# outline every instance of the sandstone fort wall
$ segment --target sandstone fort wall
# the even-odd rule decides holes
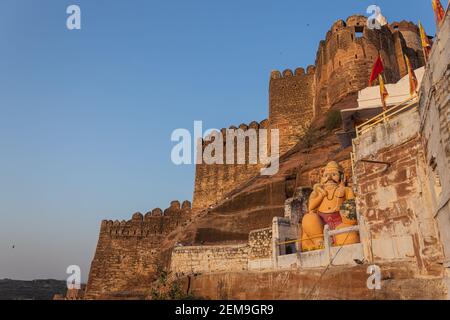
[[[357,92],[367,87],[371,71],[379,53],[382,57],[385,69],[386,83],[395,83],[408,73],[404,56],[408,56],[414,69],[424,65],[424,60],[418,27],[413,23],[405,21],[396,22],[384,26],[379,30],[367,28],[367,17],[356,15],[344,20],[337,20],[328,32],[325,39],[320,42],[317,52],[315,65],[307,68],[298,68],[294,71],[287,69],[283,72],[275,71],[271,73],[269,85],[269,119],[259,124],[255,122],[249,125],[242,125],[238,128],[255,127],[280,130],[280,155],[284,154],[301,141],[305,130],[313,119],[324,115],[331,108],[352,108],[357,106]],[[219,164],[209,165],[203,164],[197,165],[194,190],[193,205],[194,209],[202,209],[219,202],[232,190],[251,178],[259,175],[262,165],[252,165],[247,162],[245,164],[225,165]],[[209,143],[203,143],[204,148]],[[223,136],[225,129],[221,129]]]
[[[193,200],[193,208],[198,209],[205,208],[223,199],[230,192],[237,187],[251,178],[259,175],[262,166],[259,160],[259,155],[256,159],[257,161],[256,165],[249,157],[249,153],[250,147],[255,148],[255,145],[249,146],[249,137],[239,137],[227,138],[227,128],[222,128],[220,134],[223,145],[223,153],[220,163],[208,164],[204,163],[196,165],[196,169]],[[228,129],[240,129],[245,133],[249,133],[248,129],[253,129],[256,137],[256,145],[259,145],[260,129],[268,129],[268,120],[258,122],[254,121],[249,124],[242,124],[238,127],[232,126]],[[245,144],[245,158],[238,162],[238,154],[237,149],[239,140]],[[207,148],[214,143],[215,140],[213,136],[210,141],[203,141],[202,146],[202,152],[214,155],[216,155]],[[233,155],[228,161],[228,164],[231,160],[232,164],[227,165],[226,151],[229,144],[232,144]],[[255,152],[259,152],[257,146]]]
[[[158,266],[159,246],[167,234],[191,218],[191,205],[189,201],[183,202],[173,201],[170,207],[163,211],[158,208],[151,211],[144,215],[140,213],[135,213],[130,221],[102,221],[100,233],[95,255],[92,262],[87,286],[86,299],[94,299],[100,297],[114,298],[114,294],[127,292],[136,288],[142,288],[151,285],[152,278]],[[140,295],[134,291],[133,296]]]
[[[294,73],[289,69],[285,70],[282,74],[278,71],[272,71],[269,86],[269,123],[270,129],[279,129],[280,155],[282,155],[297,144],[300,140],[313,118],[314,86],[314,82],[315,66],[308,66],[306,74],[304,68],[297,68]]]
[[[345,98],[368,86],[368,81],[374,63],[378,55],[381,55],[385,69],[384,75],[387,83],[395,83],[408,73],[404,59],[404,54],[408,55],[414,68],[423,67],[424,61],[421,45],[418,41],[420,37],[417,27],[413,23],[403,22],[384,26],[379,30],[367,28],[367,18],[363,16],[351,16],[345,21],[340,19],[334,23],[325,40],[320,42],[316,58],[316,80],[315,115],[323,114],[329,107],[335,105]]]

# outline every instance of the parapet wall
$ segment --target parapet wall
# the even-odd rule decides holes
[[[227,139],[227,128],[222,128],[219,134],[222,140],[223,146],[223,152],[222,157],[217,159],[216,163],[208,164],[204,162],[196,165],[195,183],[194,187],[193,204],[193,209],[203,209],[218,202],[225,197],[225,195],[246,181],[258,175],[262,167],[259,155],[256,159],[256,165],[249,157],[249,137]],[[260,140],[259,139],[260,129],[268,129],[268,121],[264,120],[260,122],[253,121],[249,124],[242,124],[238,127],[232,126],[228,129],[241,129],[244,134],[250,134],[249,129],[256,137],[256,150],[252,149],[258,153]],[[209,139],[205,139],[202,144],[202,153],[215,156],[213,150],[215,147],[215,137]],[[244,161],[238,162],[238,154],[237,150],[238,144],[238,140],[245,145],[245,159],[240,159]],[[230,163],[230,159],[226,160],[226,151],[229,143],[233,144],[232,148],[234,152],[234,156],[231,160],[232,164],[226,164]]]
[[[278,71],[272,71],[269,86],[269,117],[270,129],[278,129],[280,136],[280,155],[282,155],[297,144],[300,140],[311,121],[313,117],[314,89],[315,66],[308,66],[306,74],[304,68],[297,68],[293,73],[289,68],[282,73]]]
[[[139,296],[139,290],[147,294],[157,267],[160,251],[159,247],[166,235],[191,218],[191,205],[189,201],[185,201],[182,205],[177,201],[173,201],[167,210],[155,209],[144,215],[140,213],[135,213],[130,221],[102,221],[100,233],[95,255],[91,266],[85,299],[98,299],[121,298],[113,296],[117,292],[123,293],[133,289],[133,297]]]
[[[233,245],[223,246],[214,246],[182,247],[173,248],[171,262],[171,271],[179,275],[187,275],[201,273],[209,273],[228,272],[243,271],[248,270],[248,265],[249,245]]]
[[[105,234],[112,237],[119,237],[138,236],[147,237],[163,235],[173,230],[183,221],[189,218],[191,209],[191,205],[189,201],[184,201],[182,207],[178,201],[174,201],[169,208],[165,209],[164,211],[158,208],[152,210],[144,215],[140,213],[135,213],[130,221],[103,221],[101,225],[101,233]]]
[[[272,227],[250,232],[249,236],[248,243],[244,244],[226,245],[177,247],[172,251],[171,259],[170,270],[179,276],[209,273],[234,272],[253,270],[272,269]]]

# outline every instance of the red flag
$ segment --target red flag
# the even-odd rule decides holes
[[[432,0],[432,4],[438,26],[441,24],[445,17],[445,11],[440,1],[441,0]]]
[[[384,71],[384,67],[381,58],[381,56],[379,55],[375,63],[372,71],[371,74],[369,82],[369,86],[372,86],[372,82],[376,79],[377,79],[380,74]]]

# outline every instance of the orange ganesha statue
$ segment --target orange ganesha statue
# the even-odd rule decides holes
[[[330,230],[340,229],[349,225],[343,222],[340,211],[341,206],[345,201],[354,199],[355,197],[351,188],[345,187],[343,169],[334,161],[327,164],[320,182],[313,187],[313,191],[310,196],[308,208],[309,212],[302,218],[301,233],[301,243],[302,251],[310,251],[323,248],[324,244],[324,239],[323,230],[325,225],[328,225]],[[343,242],[347,244],[359,242],[359,237],[352,237]]]

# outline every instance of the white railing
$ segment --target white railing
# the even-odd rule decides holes
[[[301,243],[302,239],[284,241],[274,238],[273,241],[273,266],[277,269],[289,267],[296,261],[297,267],[302,268],[321,267],[333,264],[336,259],[341,254],[338,264],[350,264],[355,262],[353,260],[355,256],[359,259],[364,259],[363,255],[362,244],[360,244],[361,248],[350,247],[352,245],[334,246],[333,244],[332,237],[337,235],[361,231],[359,225],[337,230],[329,230],[329,226],[327,224],[324,228],[323,235],[316,236],[324,239],[324,245],[322,249],[305,252],[301,252]],[[282,245],[292,244],[294,243],[298,243],[297,252],[290,254],[281,254]]]

